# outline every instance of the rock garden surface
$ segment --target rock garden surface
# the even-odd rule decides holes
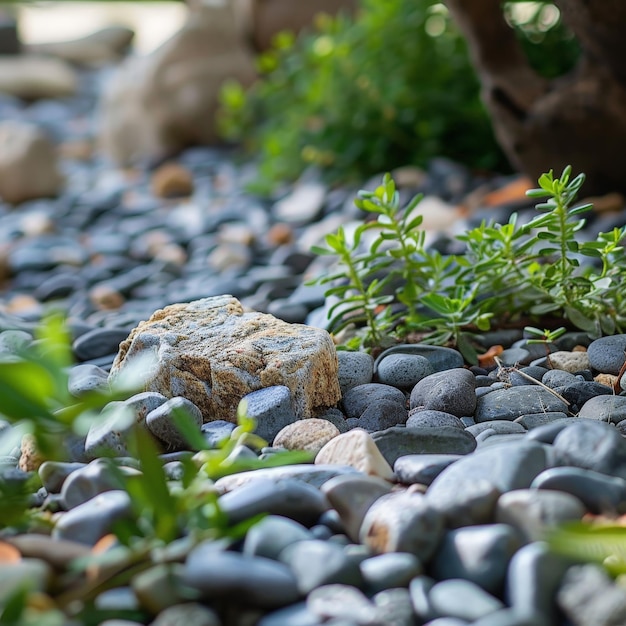
[[[115,552],[117,521],[133,516],[131,498],[117,480],[120,472],[141,477],[142,468],[129,453],[127,436],[135,423],[120,423],[108,406],[82,437],[67,442],[67,461],[44,461],[28,436],[15,441],[12,424],[0,422],[2,440],[1,479],[6,486],[38,478],[32,509],[50,512],[51,528],[23,534],[5,527],[0,537],[0,607],[22,587],[28,589],[31,617],[64,607],[67,625],[81,624],[82,603],[92,603],[97,622],[110,626],[190,624],[217,626],[358,626],[428,624],[432,626],[529,626],[626,624],[626,592],[597,565],[581,564],[551,551],[543,539],[554,526],[593,515],[615,516],[626,513],[626,398],[619,394],[626,336],[590,340],[584,333],[567,333],[552,346],[529,344],[517,329],[482,335],[483,349],[502,344],[501,369],[486,360],[471,369],[455,349],[416,344],[394,347],[378,356],[337,350],[325,329],[324,287],[305,286],[303,281],[327,270],[309,251],[327,233],[362,216],[351,201],[357,188],[328,188],[312,173],[268,201],[242,192],[255,166],[237,164],[226,148],[193,148],[162,164],[125,170],[112,166],[92,145],[98,121],[93,104],[109,70],[83,71],[73,97],[41,98],[29,104],[13,96],[0,96],[0,260],[3,281],[0,352],[7,361],[33,342],[37,323],[53,308],[66,312],[76,364],[69,373],[69,392],[76,398],[125,378],[134,358],[146,357],[141,390],[121,401],[157,445],[172,489],[183,480],[184,458],[202,464],[204,454],[190,449],[174,418],[179,408],[209,450],[231,436],[242,397],[266,447],[237,445],[232,459],[265,460],[283,449],[309,451],[310,462],[233,473],[207,483],[229,527],[263,516],[238,538],[207,538],[197,542],[181,528],[178,539],[134,571],[128,562],[123,583],[89,587],[89,599],[75,593],[82,583],[73,573],[77,560]],[[487,202],[484,190],[508,181],[486,181],[453,163],[435,159],[426,171],[404,168],[395,176],[405,196],[424,191],[423,211],[433,245],[447,246],[451,234],[486,216],[505,221],[512,210],[533,210],[527,201]],[[594,216],[588,230],[607,230],[624,219],[619,201],[615,211]],[[107,580],[105,558],[85,571],[88,581]]]

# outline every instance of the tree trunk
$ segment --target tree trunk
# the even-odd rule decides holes
[[[500,0],[444,0],[456,22],[467,40],[474,64],[481,81],[483,99],[491,116],[497,138],[513,165],[535,179],[543,172],[553,168],[558,175],[565,165],[571,164],[575,173],[583,172],[588,176],[584,189],[588,195],[614,190],[626,192],[626,173],[624,165],[626,149],[626,65],[623,61],[626,55],[626,38],[623,34],[623,25],[626,21],[626,3],[616,0],[593,2],[586,0],[555,0],[564,21],[578,39],[582,49],[581,59],[573,72],[550,81],[538,76],[529,65],[512,30],[504,19]]]

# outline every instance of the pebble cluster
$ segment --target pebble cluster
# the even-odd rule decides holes
[[[194,544],[188,536],[173,543],[160,563],[136,573],[130,583],[100,591],[94,601],[107,626],[194,624],[209,626],[409,626],[417,623],[432,626],[594,626],[626,624],[626,592],[597,565],[577,563],[550,550],[543,539],[557,525],[592,515],[617,516],[626,512],[626,398],[619,393],[626,335],[591,340],[583,333],[568,333],[553,346],[528,344],[519,332],[510,331],[482,336],[485,350],[498,343],[507,349],[499,356],[504,367],[467,368],[456,350],[416,344],[391,348],[375,359],[364,353],[338,352],[341,403],[309,419],[295,421],[285,386],[266,387],[247,396],[248,411],[271,446],[261,450],[243,446],[234,452],[238,458],[267,457],[282,449],[311,451],[315,462],[243,472],[218,479],[211,487],[230,526],[265,514],[240,540],[216,539]],[[231,293],[248,306],[292,322],[319,321],[324,289],[303,286],[303,278],[320,270],[308,248],[339,224],[361,217],[352,204],[353,188],[327,189],[315,177],[301,181],[278,201],[262,201],[240,191],[251,172],[234,164],[225,149],[197,148],[154,170],[116,171],[88,149],[94,128],[93,98],[106,73],[85,73],[79,97],[66,101],[42,100],[31,105],[0,95],[0,117],[38,123],[64,148],[65,191],[56,198],[23,202],[18,208],[0,204],[0,270],[6,283],[0,327],[0,355],[8,359],[33,342],[33,328],[49,307],[67,310],[77,364],[69,373],[69,392],[76,397],[108,385],[108,373],[119,346],[136,324],[167,304]],[[116,521],[131,515],[132,501],[115,476],[141,476],[137,461],[129,458],[119,420],[110,418],[121,405],[108,406],[84,439],[68,442],[68,462],[43,462],[28,436],[0,459],[0,481],[21,486],[36,474],[42,486],[32,497],[33,505],[52,512],[52,533],[1,535],[0,605],[23,584],[43,597],[64,593],[73,560],[104,551]],[[236,427],[226,420],[203,423],[201,411],[186,397],[144,392],[121,401],[162,445],[164,468],[173,485],[181,480],[182,456],[191,454],[171,418],[182,406],[209,448],[216,448]],[[406,183],[405,194],[416,188],[451,200],[478,184],[463,168],[437,159],[429,171]],[[0,437],[9,441],[13,426],[1,422]],[[115,459],[98,456],[104,445]]]

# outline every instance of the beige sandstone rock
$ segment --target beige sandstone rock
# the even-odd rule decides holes
[[[363,429],[357,428],[331,439],[318,453],[315,460],[315,464],[342,465],[348,465],[368,475],[377,476],[386,480],[395,481],[395,474],[379,450],[371,436]]]
[[[245,85],[251,84],[256,77],[252,55],[243,41],[243,37],[236,25],[231,2],[215,0],[211,3],[202,2],[191,8],[188,20],[182,29],[163,45],[148,56],[127,59],[109,83],[102,98],[100,143],[107,154],[122,165],[163,158],[173,154],[190,145],[214,143],[217,139],[215,120],[219,91],[225,79],[234,79]]]
[[[573,373],[588,369],[592,369],[588,358],[587,352],[575,351],[577,352],[560,351],[549,354],[549,360],[552,368],[562,370]]]
[[[23,122],[11,121],[2,121],[0,125],[0,197],[10,203],[16,204],[31,199],[56,195],[62,186],[62,179],[58,169],[55,149],[53,144],[44,133],[35,125]]]
[[[31,434],[26,434],[22,436],[21,445],[21,453],[18,466],[24,472],[37,471],[42,464],[46,459],[40,452],[36,444],[35,437]]]
[[[41,55],[53,56],[75,64],[97,66],[118,60],[128,49],[134,37],[134,30],[121,26],[110,26],[94,32],[84,37],[66,41],[32,44],[24,47],[29,52]]]
[[[31,100],[46,98],[68,97],[74,94],[77,88],[77,76],[73,69],[63,60],[36,55],[6,55],[0,57],[0,91],[20,98]]]
[[[159,392],[169,397],[184,396],[198,406],[205,422],[221,419],[235,421],[237,405],[244,395],[261,388],[276,385],[285,385],[291,390],[295,414],[299,418],[311,417],[318,408],[328,407],[337,403],[341,396],[337,376],[337,356],[331,337],[326,331],[303,325],[285,323],[271,315],[244,311],[238,300],[230,295],[201,299],[187,304],[175,304],[158,311],[147,321],[140,324],[121,345],[110,374],[112,379],[122,376],[134,357],[152,354],[156,361],[146,376],[145,390]]]
[[[324,445],[332,439],[340,434],[339,429],[333,424],[327,420],[314,418],[301,420],[288,425],[281,429],[273,440],[273,447],[281,447],[291,450],[304,450],[317,452],[322,449]]]

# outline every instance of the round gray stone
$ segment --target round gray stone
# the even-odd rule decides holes
[[[442,411],[460,417],[467,415],[473,415],[476,408],[475,379],[474,375],[468,370],[459,368],[435,373],[423,379],[412,388],[410,399],[410,408],[423,407],[424,409]]]
[[[592,368],[602,373],[617,375],[625,361],[626,339],[626,334],[621,334],[599,338],[593,341],[588,347],[587,352]]]
[[[377,372],[378,378],[381,383],[388,384],[403,389],[411,389],[418,381],[435,372],[429,360],[425,356],[414,354],[409,354],[397,353],[388,355],[379,363]]]

